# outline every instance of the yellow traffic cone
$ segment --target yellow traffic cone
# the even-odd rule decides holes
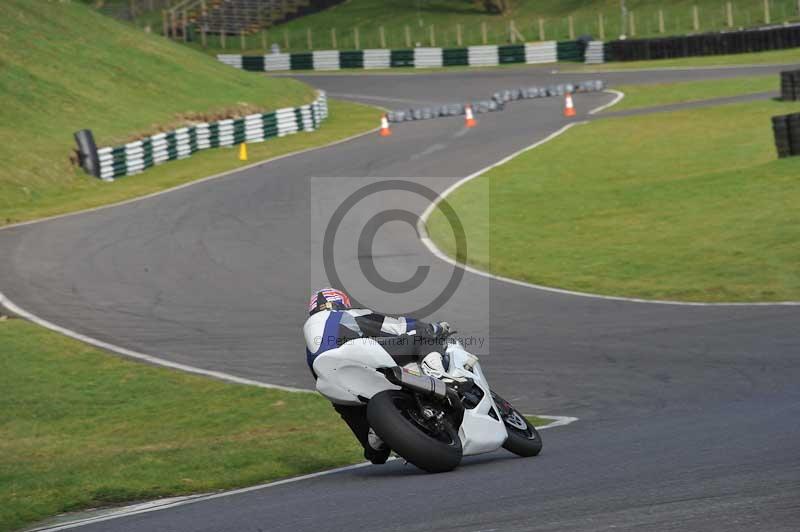
[[[241,143],[239,149],[239,153],[238,157],[240,161],[247,161],[248,159],[247,148],[246,143]]]

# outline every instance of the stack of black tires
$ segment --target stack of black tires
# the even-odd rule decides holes
[[[793,71],[787,71],[781,72],[781,96],[783,101],[795,101],[800,100],[800,70]]]
[[[775,137],[775,143],[779,158],[800,155],[800,113],[793,113],[793,114],[777,116],[772,117],[773,129]]]
[[[605,46],[606,61],[630,61],[745,53],[800,47],[800,25],[783,26],[750,30],[645,39],[632,39],[607,42]]]

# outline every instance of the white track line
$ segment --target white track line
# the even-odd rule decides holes
[[[461,179],[442,192],[435,202],[431,203],[421,215],[417,225],[417,230],[420,240],[430,252],[441,260],[473,274],[499,281],[523,287],[573,296],[613,301],[621,301],[633,303],[666,305],[685,306],[744,307],[779,306],[800,306],[800,301],[764,302],[754,302],[750,303],[742,302],[688,302],[665,300],[654,300],[616,296],[611,296],[575,291],[540,285],[490,273],[459,262],[442,252],[429,237],[425,226],[429,217],[440,202],[461,186],[491,170],[510,161],[520,155],[538,147],[561,135],[574,126],[587,123],[583,121],[569,123],[545,138],[508,156],[501,160]],[[590,115],[601,111],[620,101],[624,96],[622,92],[609,90],[607,92],[618,95],[613,101],[590,111]]]
[[[266,489],[272,487],[311,479],[365,467],[372,465],[369,461],[357,464],[333,469],[238,489],[210,494],[203,494],[159,499],[104,512],[100,515],[78,519],[72,521],[31,529],[27,532],[53,532],[70,529],[124,517],[148,513],[235,495]],[[553,422],[537,428],[537,430],[544,430],[567,425],[579,420],[575,417],[543,415],[531,414],[540,418],[553,420]],[[398,460],[397,456],[391,456],[388,461]]]
[[[543,415],[533,414],[529,414],[529,416],[552,420],[552,422],[546,425],[539,427],[535,427],[539,430],[543,430],[557,427],[561,426],[565,426],[575,422],[580,419],[576,417]]]
[[[615,105],[624,98],[625,94],[623,92],[609,89],[605,89],[604,92],[616,95],[616,97],[609,103],[596,108],[589,111],[588,115],[594,115],[602,111]]]

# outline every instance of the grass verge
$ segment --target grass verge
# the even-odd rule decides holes
[[[0,464],[0,530],[13,530],[58,513],[154,498],[234,488],[360,462],[363,458],[358,443],[324,398],[315,394],[297,393],[235,385],[121,359],[19,319],[0,320]],[[530,418],[537,425],[547,425],[550,420]]]
[[[722,80],[711,80],[656,84],[620,86],[615,89],[624,93],[625,97],[617,104],[604,111],[609,112],[704,100],[770,91],[779,91],[779,77],[775,75],[745,77]]]
[[[800,158],[776,160],[770,121],[772,115],[799,110],[796,104],[771,101],[757,102],[625,118],[608,118],[577,127],[543,146],[522,155],[457,189],[448,199],[459,214],[472,250],[467,261],[478,268],[533,283],[599,294],[690,301],[761,301],[800,300],[800,247]],[[432,238],[447,254],[455,254],[450,228],[440,210],[435,212],[427,224]]]

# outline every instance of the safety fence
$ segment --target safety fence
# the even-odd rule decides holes
[[[246,142],[261,142],[273,137],[280,137],[302,131],[314,131],[328,115],[327,97],[323,91],[319,91],[318,96],[312,103],[294,108],[284,108],[268,113],[253,114],[240,118],[197,124],[165,133],[161,133],[119,146],[98,148],[95,154],[87,153],[80,145],[82,164],[90,172],[104,180],[112,180],[117,177],[140,173],[147,168],[172,160],[187,158],[199,150],[224,146],[232,146]],[[96,164],[86,163],[92,156],[96,157]]]
[[[781,98],[785,101],[795,101],[800,100],[800,70],[796,70],[792,71],[787,71],[781,72]]]
[[[787,25],[778,27],[771,27],[760,29],[659,38],[618,40],[605,43],[605,61],[632,61],[746,53],[785,49],[800,47],[800,25]]]
[[[553,63],[560,61],[583,61],[586,45],[579,41],[562,42],[549,41],[545,42],[499,46],[495,45],[473,46],[458,48],[419,47],[410,49],[374,49],[343,51],[327,50],[299,53],[278,53],[254,56],[246,56],[229,54],[217,55],[218,60],[231,66],[250,71],[319,70],[411,68],[436,68],[452,66],[491,66],[516,63],[536,64]]]
[[[772,122],[776,148],[779,158],[794,156],[800,156],[800,113],[791,114],[772,117]]]
[[[499,111],[503,110],[506,103],[523,99],[530,99],[557,96],[563,96],[568,93],[581,93],[601,91],[605,89],[605,83],[601,80],[590,80],[574,83],[563,83],[549,86],[531,87],[523,87],[495,92],[490,99],[473,101],[467,104],[461,103],[456,103],[391,111],[386,115],[389,122],[398,122],[424,120],[452,116],[465,115],[467,105],[477,114]]]

